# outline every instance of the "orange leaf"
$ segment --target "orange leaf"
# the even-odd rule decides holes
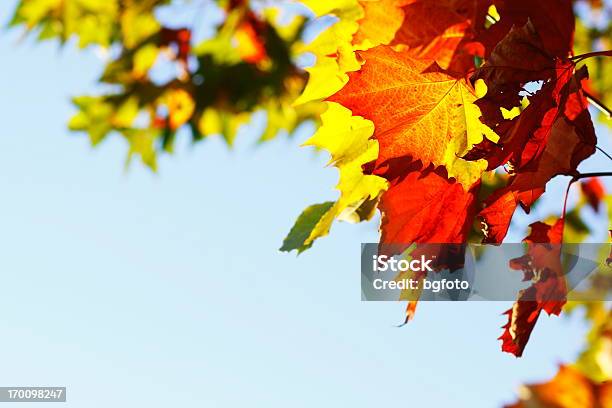
[[[474,55],[482,56],[483,51],[481,46],[473,42],[476,27],[484,26],[487,5],[481,1],[459,0],[434,1],[430,0],[416,0],[404,7],[405,19],[395,38],[394,44],[402,44],[407,46],[416,57],[435,60],[441,67],[459,72],[465,72],[474,67]]]
[[[420,160],[424,165],[445,166],[450,177],[455,177],[467,190],[478,180],[485,166],[477,163],[471,163],[459,158],[487,135],[491,138],[496,138],[493,132],[478,119],[480,111],[473,103],[476,98],[470,85],[463,79],[457,79],[442,70],[434,61],[416,59],[407,52],[397,52],[387,46],[379,46],[360,54],[366,61],[361,70],[349,73],[349,83],[328,100],[340,103],[357,115],[373,121],[375,126],[374,137],[378,140],[380,149],[376,166],[378,167],[388,160],[401,157],[410,157],[414,160]]]

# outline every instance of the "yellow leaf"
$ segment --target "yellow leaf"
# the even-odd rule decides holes
[[[295,101],[293,105],[300,105],[311,101],[322,100],[331,95],[337,92],[345,85],[348,80],[348,76],[340,70],[337,62],[335,58],[327,57],[320,57],[315,66],[305,69],[309,74],[309,79],[303,92]]]
[[[372,123],[360,117],[352,116],[351,111],[336,103],[327,103],[328,109],[321,115],[322,125],[318,130],[304,145],[326,150],[331,154],[330,164],[334,164],[339,169],[340,179],[336,187],[340,192],[340,198],[324,213],[319,214],[320,218],[300,245],[289,247],[285,245],[283,250],[298,249],[299,252],[311,246],[315,239],[327,235],[334,220],[339,219],[354,222],[370,219],[373,214],[373,206],[367,206],[367,211],[359,211],[362,206],[378,199],[380,193],[387,188],[387,182],[383,178],[373,175],[364,175],[362,169],[363,165],[376,159],[378,152],[378,143],[370,138],[374,129]]]
[[[353,38],[359,27],[358,21],[365,15],[357,0],[347,0],[324,2],[313,0],[308,0],[303,2],[318,16],[332,14],[338,17],[338,21],[324,31],[311,43],[303,47],[303,51],[313,53],[317,59],[315,66],[308,68],[309,80],[303,93],[295,102],[296,105],[316,100],[321,100],[337,92],[348,80],[346,72],[359,70],[361,65],[355,55],[352,42]]]

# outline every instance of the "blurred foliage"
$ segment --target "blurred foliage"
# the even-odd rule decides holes
[[[573,367],[567,366],[561,366],[556,376],[550,382],[522,386],[520,390],[520,401],[514,404],[505,406],[505,408],[608,408],[612,407],[612,382],[609,381],[601,383],[595,382],[584,376],[584,374]]]
[[[305,87],[305,73],[296,66],[295,59],[299,50],[306,18],[292,14],[290,21],[284,21],[280,9],[272,7],[254,8],[248,1],[236,0],[217,1],[207,0],[191,3],[195,7],[214,6],[224,15],[212,36],[196,42],[192,34],[202,16],[195,16],[194,26],[166,27],[158,16],[174,2],[166,0],[24,0],[18,4],[10,25],[24,29],[41,40],[57,39],[63,44],[74,38],[81,48],[95,46],[110,56],[98,81],[112,91],[101,95],[74,97],[74,104],[78,111],[68,124],[71,130],[87,132],[93,145],[99,143],[112,133],[121,134],[129,144],[129,158],[139,156],[145,164],[155,170],[157,154],[161,151],[172,151],[176,133],[182,128],[189,128],[193,142],[219,133],[231,146],[241,125],[250,121],[253,113],[263,110],[266,114],[266,125],[259,140],[273,139],[280,131],[291,132],[302,122],[318,111],[317,103],[293,107],[293,102]],[[162,81],[154,79],[159,71],[167,78]]]
[[[565,311],[572,312],[578,309],[582,309],[589,327],[584,348],[574,366],[594,382],[612,381],[612,308],[608,302],[579,302],[573,301],[566,304]],[[593,299],[609,299],[612,292],[612,255],[605,245],[599,255],[601,265],[596,272],[590,276],[588,290],[592,292],[589,296]],[[590,179],[581,183],[581,197],[576,207],[591,206],[590,210],[603,213],[604,204],[607,210],[608,220],[612,221],[612,194],[606,194],[598,179]],[[575,232],[577,228],[570,223],[566,223],[565,234],[571,234],[576,239],[568,242],[580,242],[588,236],[589,230],[579,237]],[[609,402],[612,407],[612,393]],[[611,225],[607,228],[612,229]]]

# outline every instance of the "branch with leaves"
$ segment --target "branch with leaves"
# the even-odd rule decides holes
[[[94,146],[112,134],[121,135],[129,144],[129,157],[138,156],[149,167],[156,169],[156,158],[159,153],[172,151],[176,134],[186,128],[194,143],[212,135],[221,135],[231,146],[240,127],[251,120],[252,114],[263,111],[267,124],[260,136],[261,141],[272,139],[281,132],[290,133],[302,122],[311,118],[318,108],[312,104],[295,107],[291,105],[305,85],[304,72],[298,68],[295,61],[300,47],[305,18],[294,14],[291,19],[283,18],[282,9],[271,7],[254,9],[248,1],[235,0],[217,1],[202,0],[178,6],[168,0],[133,1],[129,0],[61,1],[29,0],[19,2],[10,25],[15,29],[22,29],[42,40],[58,40],[63,44],[74,39],[81,48],[97,47],[108,58],[99,82],[112,92],[99,95],[74,97],[74,103],[78,111],[68,125],[73,130],[87,133]],[[172,15],[172,7],[193,7],[193,21],[186,21],[183,27],[164,22],[164,15]],[[205,24],[211,25],[212,36],[194,39],[194,32]],[[205,19],[205,15],[214,12],[223,16],[220,21]]]
[[[383,217],[380,226],[382,244],[485,242],[495,244],[503,242],[517,209],[528,211],[544,193],[551,178],[564,175],[572,177],[572,182],[585,178],[610,176],[608,171],[580,174],[576,167],[596,152],[597,137],[589,109],[589,101],[595,101],[606,112],[611,51],[589,48],[609,44],[605,34],[580,34],[583,24],[574,14],[574,2],[568,0],[522,1],[454,1],[398,0],[326,2],[304,1],[317,16],[332,14],[339,20],[308,47],[318,61],[309,71],[309,80],[298,102],[323,101],[328,105],[318,132],[305,144],[328,150],[340,174],[339,200],[308,207],[294,224],[281,249],[303,251],[329,232],[333,219],[359,221],[370,219],[377,207]],[[508,319],[502,338],[502,350],[521,356],[541,311],[559,315],[565,302],[547,305],[519,300],[506,314]],[[563,242],[565,210],[559,207],[560,217],[551,223],[533,223],[527,241]],[[416,302],[408,304],[406,321],[415,316]]]
[[[555,176],[568,176],[582,186],[584,195],[592,206],[604,200],[603,186],[594,177],[611,176],[608,169],[590,173],[578,173],[577,166],[594,155],[599,146],[589,107],[596,107],[604,124],[609,124],[612,89],[610,23],[603,27],[575,14],[576,3],[585,3],[588,10],[605,15],[600,2],[581,0],[482,0],[302,0],[310,17],[282,18],[282,7],[262,7],[245,0],[193,1],[195,8],[214,5],[222,16],[211,37],[196,39],[193,34],[203,14],[195,9],[193,22],[184,26],[166,25],[160,15],[175,3],[169,0],[132,1],[128,0],[63,1],[25,0],[18,4],[11,25],[44,40],[58,39],[63,43],[75,37],[80,47],[98,46],[110,56],[99,82],[111,92],[74,98],[77,113],[70,122],[71,129],[86,132],[95,145],[111,134],[119,134],[128,142],[130,155],[136,155],[154,169],[158,152],[171,151],[178,131],[186,128],[195,142],[218,133],[231,145],[241,125],[249,121],[254,112],[264,111],[268,123],[260,139],[266,141],[282,131],[289,132],[306,119],[321,120],[319,129],[305,144],[330,152],[330,163],[339,170],[339,198],[311,206],[300,215],[281,247],[285,251],[304,251],[329,232],[335,220],[357,222],[371,219],[377,211],[381,213],[381,243],[502,243],[518,210],[529,211]],[[510,311],[502,338],[502,349],[520,357],[542,311],[559,315],[565,303],[546,305],[518,300]],[[580,217],[565,205],[556,217],[533,224],[527,241],[562,242]],[[311,43],[303,43],[305,25],[328,26]],[[314,54],[317,62],[303,71],[295,61],[303,53]],[[406,320],[415,316],[416,302],[408,304]]]

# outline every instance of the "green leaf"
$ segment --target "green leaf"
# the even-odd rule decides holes
[[[286,238],[284,239],[282,247],[279,249],[282,251],[289,252],[293,250],[297,250],[299,254],[312,246],[312,242],[305,244],[312,232],[316,227],[319,222],[328,211],[334,206],[335,202],[328,201],[323,203],[312,205],[305,209],[296,221]]]

